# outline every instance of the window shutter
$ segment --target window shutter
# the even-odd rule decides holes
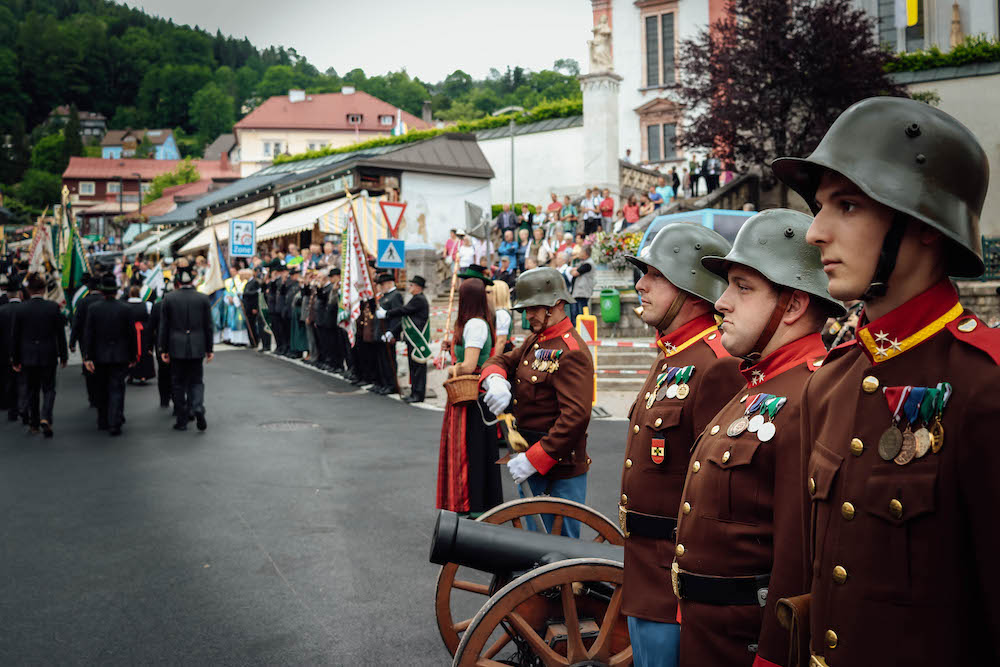
[[[669,85],[673,83],[675,79],[674,68],[674,13],[666,13],[661,16],[661,23],[662,27],[661,34],[662,43],[663,85]]]
[[[660,84],[659,72],[657,16],[650,16],[645,19],[645,41],[646,55],[647,79],[646,83],[648,87],[654,87]]]
[[[651,162],[657,162],[661,160],[660,139],[660,126],[657,124],[647,125],[647,134],[648,160]]]
[[[662,126],[663,130],[663,155],[665,160],[669,160],[676,159],[677,155],[676,146],[676,124],[665,124]]]

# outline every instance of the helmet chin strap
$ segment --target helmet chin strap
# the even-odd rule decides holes
[[[681,309],[686,300],[687,293],[678,289],[678,293],[662,318],[655,326],[660,333],[662,335],[676,317]]]
[[[548,323],[551,316],[552,311],[552,307],[547,307],[545,318],[539,331],[534,333],[540,335],[546,331],[548,327]]]
[[[773,337],[790,302],[794,291],[788,288],[780,288],[777,302],[772,311],[769,321],[754,344],[750,352],[740,357],[749,363],[754,364],[758,363],[761,359],[762,353]]]
[[[897,212],[894,216],[889,230],[884,238],[874,274],[868,287],[860,298],[865,301],[885,296],[887,292],[889,279],[895,268],[898,256],[899,247],[906,230],[908,220],[907,216]]]

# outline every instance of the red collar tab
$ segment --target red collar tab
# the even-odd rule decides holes
[[[571,330],[573,327],[571,319],[568,317],[558,323],[546,329],[543,333],[539,335],[537,341],[539,342],[543,342],[560,337],[565,333]]]
[[[785,345],[752,366],[741,365],[740,370],[746,381],[749,388],[756,387],[790,369],[804,363],[812,363],[817,358],[822,359],[826,352],[820,333],[816,333],[805,336]]]
[[[716,326],[716,321],[713,314],[709,313],[695,318],[687,322],[668,334],[658,337],[656,341],[657,345],[668,354],[674,349],[680,347],[695,337],[699,338],[704,335],[706,329]]]
[[[883,316],[857,329],[856,341],[873,364],[882,363],[900,354],[932,337],[961,315],[964,309],[959,302],[957,293],[949,280],[944,279],[937,284]]]

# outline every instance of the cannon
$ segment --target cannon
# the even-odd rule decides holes
[[[447,649],[454,655],[454,665],[594,665],[630,665],[632,656],[625,617],[621,613],[623,537],[617,526],[600,514],[582,504],[556,498],[544,497],[511,501],[495,508],[476,520],[460,519],[453,512],[440,512],[431,545],[431,562],[442,565],[436,592],[436,611],[439,630]],[[567,538],[560,534],[565,518],[578,519],[597,535],[592,540]],[[527,516],[549,513],[555,517],[550,534],[524,530]],[[465,616],[471,608],[479,611],[458,623],[453,618]]]

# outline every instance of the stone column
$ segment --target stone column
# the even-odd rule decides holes
[[[609,188],[613,197],[617,200],[621,193],[619,163],[619,128],[618,101],[620,85],[623,77],[610,71],[579,75],[583,98],[584,132],[584,145],[583,150],[585,187]]]

